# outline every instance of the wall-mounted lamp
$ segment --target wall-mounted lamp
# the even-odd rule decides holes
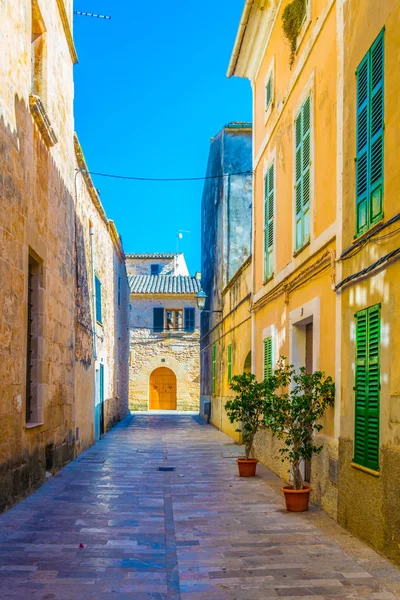
[[[200,290],[197,295],[197,305],[200,311],[201,311],[205,313],[222,313],[222,310],[204,310],[205,305],[207,298],[207,296],[204,291]]]

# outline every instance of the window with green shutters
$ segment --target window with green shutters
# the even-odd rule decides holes
[[[356,361],[355,384],[355,421],[354,462],[365,467],[375,470],[379,470],[379,423],[380,401],[380,305],[376,305],[367,309],[355,313],[356,323]]]
[[[272,87],[273,83],[272,82],[272,71],[269,76],[266,84],[265,93],[265,109],[267,110],[269,107],[272,101],[272,93],[273,89]]]
[[[356,235],[362,234],[383,217],[383,182],[384,160],[384,32],[382,31],[359,66],[356,73],[357,82],[356,163]]]
[[[230,382],[232,378],[232,344],[229,344],[227,347],[227,364],[228,378],[228,382]]]
[[[265,221],[264,228],[264,276],[265,280],[269,279],[273,274],[274,268],[274,205],[275,183],[274,185],[275,175],[274,173],[275,167],[273,162],[268,169],[265,177],[264,220]]]
[[[272,375],[273,370],[272,353],[272,337],[267,337],[269,338],[264,339],[264,379]]]
[[[102,309],[101,288],[101,283],[97,276],[96,278],[95,276],[95,284],[96,314],[96,321],[102,324]]]
[[[216,386],[217,366],[217,347],[215,343],[212,347],[212,395],[215,396],[216,394]]]
[[[302,106],[295,121],[295,237],[296,239],[295,244],[296,250],[301,248],[310,240],[310,212],[311,190],[311,97],[308,96]]]

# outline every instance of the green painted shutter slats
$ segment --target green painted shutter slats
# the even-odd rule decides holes
[[[212,395],[215,396],[216,394],[216,385],[217,365],[217,348],[215,343],[212,348]]]
[[[268,79],[266,86],[266,109],[268,109],[272,101],[272,74],[271,74]]]
[[[273,368],[272,359],[272,337],[267,337],[269,338],[264,339],[264,379],[272,375]]]
[[[185,331],[188,332],[194,332],[195,328],[195,311],[194,307],[188,307],[184,309],[184,315]]]
[[[156,332],[162,332],[164,329],[164,310],[163,308],[155,307],[157,308],[153,308],[153,331]]]
[[[295,209],[296,231],[296,249],[300,248],[309,240],[310,230],[311,175],[311,99],[309,95],[304,102],[295,121],[295,142],[296,146],[295,151]]]
[[[356,163],[356,232],[359,236],[383,217],[383,181],[384,159],[384,35],[382,31],[357,69],[357,108]]]
[[[101,289],[101,284],[100,280],[96,277],[95,278],[95,283],[96,313],[96,321],[102,324],[102,308]]]
[[[379,470],[379,428],[380,392],[380,306],[377,305],[361,311],[356,314],[356,363],[355,386],[355,427],[354,462],[374,470]]]
[[[227,347],[227,362],[228,378],[228,382],[230,382],[232,378],[232,344],[229,344]]]
[[[265,279],[269,279],[273,275],[274,265],[274,204],[275,200],[274,196],[275,192],[275,172],[274,174],[275,167],[273,162],[268,169],[265,179],[264,217],[265,221],[264,237],[265,239],[264,243],[265,247],[264,252],[264,263]]]

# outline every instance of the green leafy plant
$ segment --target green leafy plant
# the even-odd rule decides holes
[[[319,371],[308,374],[303,366],[297,372],[293,365],[286,364],[285,357],[281,357],[278,362],[273,377],[276,381],[271,384],[276,389],[280,388],[279,392],[273,391],[266,397],[267,408],[264,410],[267,415],[267,423],[274,435],[283,440],[285,445],[280,451],[283,456],[283,462],[287,457],[290,461],[292,470],[294,489],[299,490],[303,488],[303,479],[300,469],[301,460],[311,460],[313,454],[319,453],[323,446],[315,445],[314,432],[320,432],[323,427],[320,421],[328,407],[334,405],[335,385],[332,378]]]
[[[285,8],[282,15],[282,24],[284,35],[288,39],[290,47],[290,52],[289,65],[291,69],[293,67],[297,46],[297,39],[299,35],[306,16],[307,6],[307,0],[292,0]]]
[[[272,378],[267,378],[261,382],[258,382],[254,374],[247,372],[233,377],[230,383],[230,387],[235,394],[234,398],[226,402],[225,409],[228,417],[231,423],[235,422],[242,425],[235,430],[242,434],[242,439],[245,446],[245,454],[247,460],[250,455],[255,435],[259,430],[265,428],[268,420],[268,416],[266,412],[268,405],[264,399],[274,391],[275,380]]]

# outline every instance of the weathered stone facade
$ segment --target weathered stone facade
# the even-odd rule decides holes
[[[199,338],[200,318],[196,297],[197,292],[185,293],[134,293],[133,277],[137,277],[135,285],[140,285],[143,278],[151,277],[151,264],[160,264],[160,281],[172,284],[177,279],[190,280],[200,289],[199,279],[188,277],[186,265],[181,254],[179,258],[174,255],[164,258],[160,255],[141,255],[127,254],[127,267],[131,287],[130,306],[130,359],[129,382],[129,405],[131,410],[148,410],[150,406],[150,377],[157,368],[166,367],[176,375],[177,395],[176,410],[199,410],[199,378]],[[188,308],[194,309],[195,321],[193,331],[173,330],[154,331],[154,309],[175,310],[184,312]],[[175,274],[177,270],[181,275]]]
[[[0,5],[0,214],[0,510],[4,510],[43,481],[47,471],[54,472],[93,441],[90,412],[94,410],[93,379],[93,353],[77,335],[80,306],[86,302],[90,289],[85,287],[76,294],[76,270],[75,253],[79,242],[76,232],[79,221],[75,212],[74,166],[73,65],[77,60],[71,33],[72,2],[44,0],[4,0]],[[110,421],[125,411],[112,409]],[[85,407],[85,417],[79,407],[77,397]],[[77,378],[77,368],[81,368],[82,376]],[[91,322],[86,323],[91,338]],[[84,272],[88,265],[78,267]]]

